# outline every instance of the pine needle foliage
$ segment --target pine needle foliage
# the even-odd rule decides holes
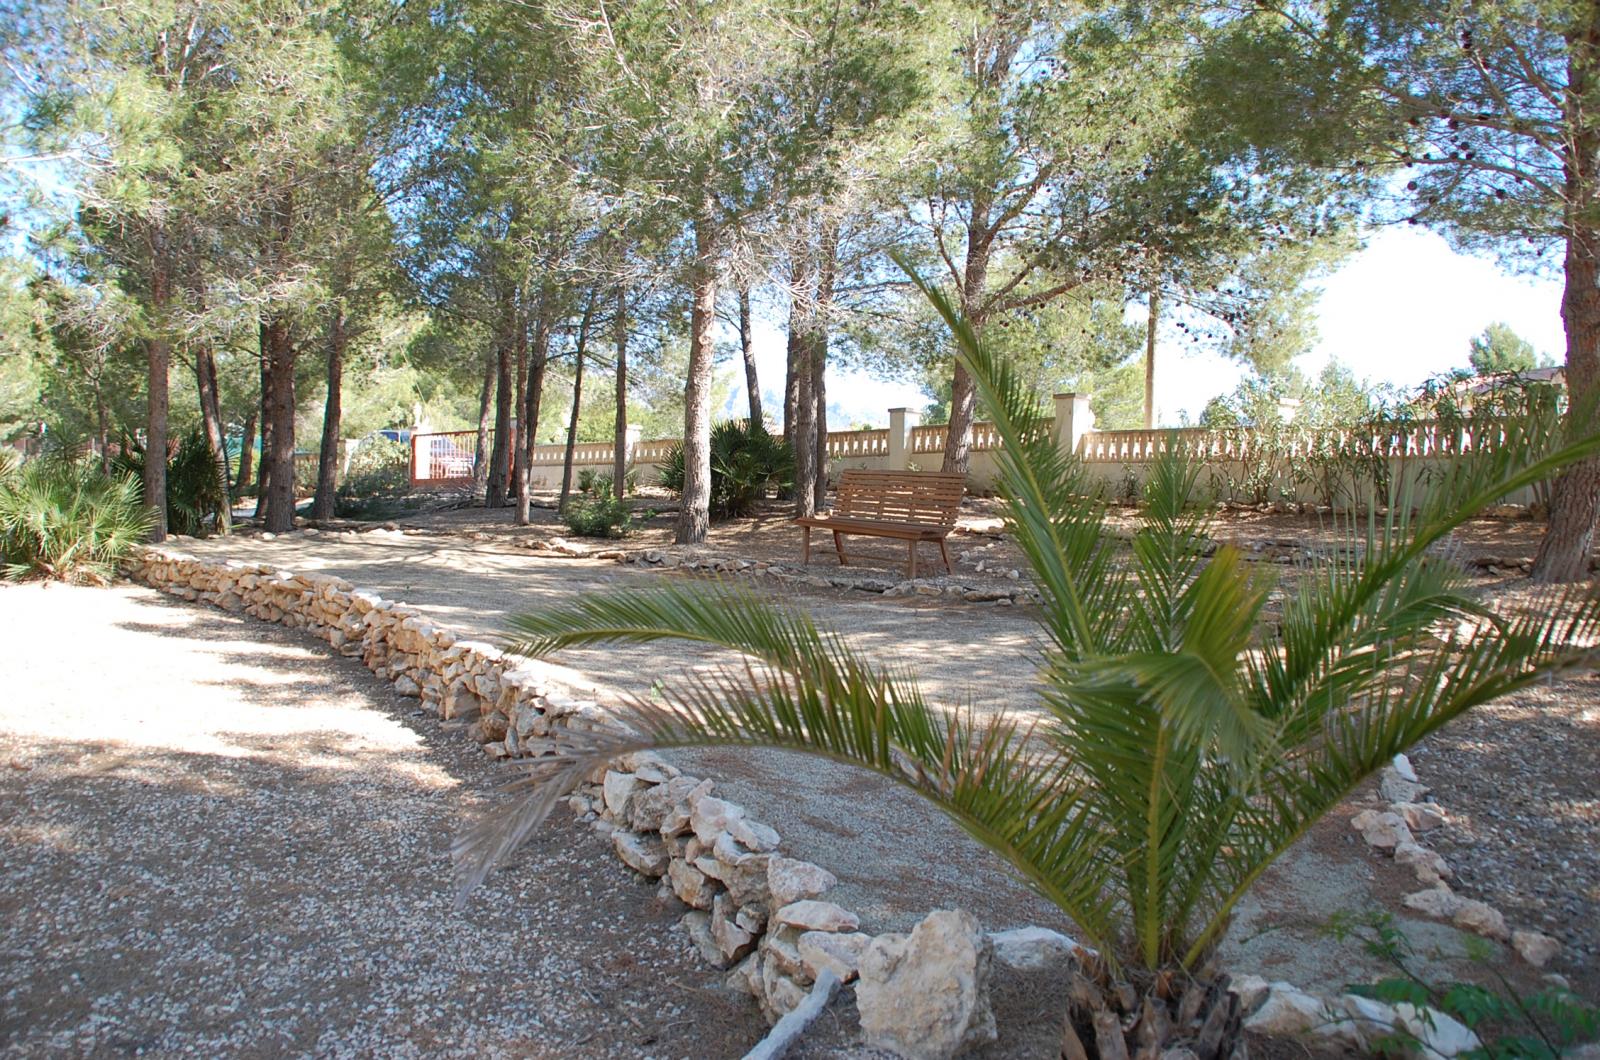
[[[514,618],[515,651],[541,657],[577,645],[680,639],[726,647],[742,657],[707,676],[666,681],[663,701],[627,705],[615,733],[572,734],[562,753],[519,764],[518,803],[493,811],[460,837],[456,849],[463,896],[526,837],[557,801],[598,765],[630,750],[712,745],[762,746],[809,753],[879,772],[929,799],[1063,911],[1117,974],[1146,980],[1155,972],[1198,973],[1225,932],[1234,906],[1267,867],[1374,770],[1466,711],[1594,658],[1600,612],[1593,590],[1567,590],[1518,616],[1499,615],[1470,596],[1465,569],[1449,555],[1450,533],[1485,505],[1599,449],[1595,438],[1567,442],[1509,426],[1501,445],[1461,460],[1410,506],[1350,523],[1344,544],[1282,588],[1230,546],[1217,547],[1193,503],[1199,464],[1171,443],[1145,486],[1141,525],[1129,545],[1111,532],[1080,465],[1060,448],[1042,403],[1010,364],[991,353],[946,297],[913,276],[948,324],[999,438],[1000,489],[1009,531],[1026,555],[1041,598],[1040,715],[981,718],[926,702],[912,674],[868,657],[794,607],[728,584],[662,587],[589,596],[563,608]]]
[[[151,522],[136,481],[128,477],[104,475],[94,463],[57,456],[21,463],[9,454],[0,453],[0,559],[6,580],[37,578],[103,585],[112,579],[118,559],[148,536]]]

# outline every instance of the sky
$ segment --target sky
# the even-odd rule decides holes
[[[1504,321],[1542,353],[1562,361],[1565,342],[1559,313],[1561,286],[1559,278],[1523,276],[1509,272],[1490,259],[1457,253],[1437,232],[1409,227],[1380,230],[1338,270],[1317,282],[1319,344],[1295,362],[1299,369],[1312,377],[1335,357],[1360,379],[1410,388],[1451,369],[1466,367],[1469,341],[1492,322]],[[1231,391],[1246,374],[1244,368],[1213,353],[1199,350],[1175,331],[1159,336],[1156,399],[1159,425],[1176,425],[1184,413],[1193,421],[1210,398]],[[830,425],[836,430],[857,423],[886,426],[889,408],[902,406],[920,410],[928,401],[916,385],[883,381],[865,372],[829,372]],[[782,330],[763,320],[755,332],[758,372],[767,407],[779,407],[785,356]],[[748,407],[741,370],[725,411],[731,416]]]

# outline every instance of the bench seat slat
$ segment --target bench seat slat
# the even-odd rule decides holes
[[[948,571],[950,564],[944,539],[953,530],[965,490],[965,476],[959,473],[845,470],[837,488],[835,506],[830,514],[793,520],[806,529],[804,561],[809,562],[810,530],[815,528],[833,532],[841,566],[847,561],[841,538],[845,535],[882,537],[909,541],[908,576],[915,577],[917,542],[937,542]]]

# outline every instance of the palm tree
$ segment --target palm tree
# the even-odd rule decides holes
[[[1375,769],[1460,714],[1592,656],[1600,610],[1594,594],[1567,593],[1516,617],[1497,614],[1466,595],[1464,572],[1444,547],[1451,531],[1485,505],[1600,447],[1591,439],[1554,451],[1548,439],[1509,426],[1498,449],[1459,460],[1419,507],[1352,524],[1349,542],[1280,593],[1232,547],[1214,547],[1193,504],[1197,465],[1171,446],[1146,485],[1142,524],[1129,546],[1112,535],[1077,463],[1059,450],[1041,406],[1009,364],[992,355],[944,297],[914,277],[948,322],[1003,444],[1000,487],[1009,530],[1031,563],[1045,643],[1038,668],[1044,719],[1024,729],[1011,716],[985,721],[925,703],[912,676],[880,666],[792,607],[725,584],[658,588],[589,597],[561,609],[514,619],[518,651],[539,657],[572,645],[676,638],[724,646],[745,657],[712,675],[668,688],[664,702],[627,707],[616,733],[573,734],[564,753],[528,762],[521,805],[483,820],[457,844],[464,888],[470,889],[596,766],[631,750],[742,744],[808,752],[882,773],[932,801],[1070,917],[1101,958],[1068,984],[1067,1054],[1122,1057],[1129,1042],[1188,1043],[1204,1056],[1230,1056],[1240,1021],[1237,1000],[1208,962],[1235,905],[1268,866]]]

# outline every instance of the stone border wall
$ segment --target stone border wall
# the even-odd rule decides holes
[[[849,982],[872,937],[858,931],[859,917],[822,897],[838,880],[823,868],[781,855],[779,835],[735,804],[712,796],[713,781],[689,776],[651,753],[630,754],[592,777],[567,800],[573,811],[610,839],[618,859],[691,907],[681,922],[704,959],[717,968],[731,968],[729,984],[754,996],[771,1022],[798,1006],[823,967]],[[552,729],[592,731],[612,724],[599,704],[569,695],[540,662],[513,658],[486,642],[462,639],[417,611],[356,588],[344,579],[234,561],[210,562],[170,549],[145,548],[123,561],[124,570],[134,579],[161,591],[311,633],[367,667],[442,720],[473,715],[468,731],[492,758],[535,757],[553,750]]]

